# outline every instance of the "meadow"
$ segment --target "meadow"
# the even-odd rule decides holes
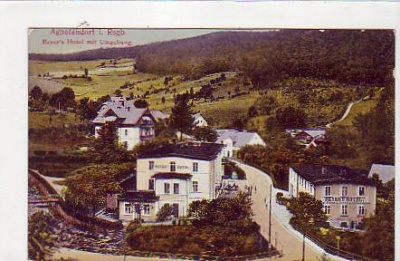
[[[281,82],[278,89],[254,90],[246,78],[238,72],[224,72],[208,75],[196,80],[185,80],[183,76],[177,75],[159,75],[137,72],[133,72],[134,59],[123,59],[113,60],[106,60],[56,62],[30,61],[29,65],[30,77],[30,87],[36,84],[46,92],[53,93],[64,87],[70,87],[75,91],[76,100],[86,97],[93,100],[106,95],[113,95],[117,89],[125,96],[133,96],[137,98],[145,98],[151,108],[160,110],[166,113],[171,113],[171,109],[174,105],[174,99],[176,95],[192,91],[195,93],[212,80],[224,73],[227,78],[218,84],[213,84],[213,92],[214,100],[206,99],[193,100],[192,112],[201,112],[215,127],[228,127],[235,120],[239,118],[247,122],[246,128],[255,131],[263,131],[265,122],[269,115],[260,115],[252,118],[248,118],[248,108],[259,102],[263,96],[273,96],[277,102],[277,107],[290,106],[303,109],[307,117],[306,122],[308,127],[320,127],[339,119],[348,103],[355,100],[356,86],[340,84],[331,80],[321,80],[309,78],[290,78]],[[369,111],[374,105],[377,98],[375,98],[355,105],[350,116],[339,124],[348,126],[356,113]],[[46,73],[53,75],[60,75],[66,72],[68,77],[58,77],[51,79],[45,79],[36,75]],[[88,75],[91,79],[84,78],[84,68],[88,68]],[[166,76],[173,77],[167,84],[164,80]],[[74,72],[78,76],[73,78]],[[34,121],[31,126],[36,126]]]

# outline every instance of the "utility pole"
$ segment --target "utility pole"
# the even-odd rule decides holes
[[[272,224],[271,219],[271,215],[272,203],[271,205],[272,201],[272,184],[270,184],[270,195],[269,210],[269,243],[271,246],[271,228]]]
[[[302,253],[302,261],[305,261],[305,237],[306,231],[304,228],[303,234],[303,238]]]

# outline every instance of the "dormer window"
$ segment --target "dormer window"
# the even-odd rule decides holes
[[[176,162],[170,162],[170,172],[175,172],[176,170]]]
[[[361,196],[365,196],[365,186],[359,186],[358,189],[358,195]]]

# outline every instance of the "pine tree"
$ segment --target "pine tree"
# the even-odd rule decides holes
[[[181,95],[177,95],[175,99],[175,104],[172,110],[170,125],[170,127],[171,127],[181,132],[180,140],[182,140],[182,134],[185,133],[190,134],[193,127],[193,122],[194,120],[191,112],[190,107],[188,104],[189,99],[189,95],[185,94]]]

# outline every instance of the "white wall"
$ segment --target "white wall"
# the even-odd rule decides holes
[[[136,145],[140,143],[139,128],[137,127],[120,127],[117,129],[118,141],[119,143],[123,144],[126,142],[128,151],[129,150],[132,150]]]
[[[233,141],[229,138],[222,141],[223,142],[221,143],[225,145],[225,146],[222,151],[222,156],[225,157],[233,157],[233,149],[234,151],[233,145]]]
[[[292,197],[297,197],[300,192],[304,192],[308,193],[313,196],[315,196],[315,188],[313,184],[310,181],[306,180],[295,172],[292,168],[289,168],[289,195]]]
[[[136,145],[140,143],[139,128],[137,127],[118,127],[117,130],[118,142],[123,145],[126,141],[128,151],[129,150],[132,150]],[[101,127],[102,126],[96,126],[95,129],[95,138],[98,138],[99,136],[98,132]],[[125,134],[125,130],[127,131],[127,135]]]

